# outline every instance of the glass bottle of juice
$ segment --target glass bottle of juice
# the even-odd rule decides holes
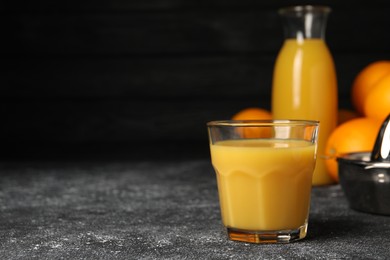
[[[293,119],[316,120],[320,121],[318,148],[316,167],[313,177],[313,185],[325,185],[333,182],[326,169],[324,152],[327,139],[336,126],[337,120],[337,82],[334,64],[331,54],[324,40],[324,35],[327,18],[331,8],[321,6],[296,6],[280,9],[279,13],[283,19],[285,35],[285,40],[276,60],[273,77],[272,96],[272,111],[274,119]]]

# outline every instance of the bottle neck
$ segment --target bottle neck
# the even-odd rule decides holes
[[[325,32],[328,14],[329,14],[331,10],[329,7],[321,6],[294,6],[280,9],[279,13],[283,20],[285,39],[295,39],[299,41],[303,41],[305,39],[325,39]]]

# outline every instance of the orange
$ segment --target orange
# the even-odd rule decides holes
[[[249,107],[251,108],[246,108],[242,110],[235,114],[232,118],[232,120],[268,120],[272,119],[272,115],[271,112],[265,109],[261,108],[253,107]],[[239,132],[246,138],[250,138],[269,137],[270,133],[269,129],[262,129],[259,127],[248,127]]]
[[[368,117],[372,117],[377,118],[384,121],[386,117],[390,114],[390,72],[380,80],[368,94],[365,100],[364,105],[364,114]]]
[[[355,118],[359,117],[358,113],[355,111],[348,109],[339,109],[338,112],[338,116],[337,125],[339,125],[345,122]]]
[[[249,107],[251,108],[246,108],[233,115],[232,119],[235,120],[255,120],[268,119],[272,119],[272,115],[271,112],[265,109],[261,108],[253,107]]]
[[[386,75],[390,73],[390,61],[386,60],[382,60],[380,61],[372,62],[364,68],[359,72],[354,81],[352,87],[352,102],[357,112],[363,115],[364,111],[364,101],[366,97],[375,84],[382,78]]]
[[[348,121],[338,126],[332,133],[328,139],[325,150],[326,160],[325,160],[328,171],[331,177],[336,181],[338,181],[338,168],[337,157],[345,153],[371,151],[373,148],[376,138],[381,126],[382,121],[374,118],[360,117]]]

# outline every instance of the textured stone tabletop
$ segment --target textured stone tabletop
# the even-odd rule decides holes
[[[209,161],[201,160],[121,162],[81,162],[0,163],[0,259],[265,259],[390,259],[390,217],[361,213],[350,209],[339,185],[313,188],[311,205],[308,235],[303,241],[288,244],[276,244],[260,245],[228,241],[221,225],[215,176]]]

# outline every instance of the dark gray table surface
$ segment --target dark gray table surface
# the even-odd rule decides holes
[[[215,177],[213,170],[208,160],[200,160],[117,162],[70,162],[0,163],[0,259],[232,259],[390,259],[390,217],[362,213],[350,209],[339,185],[313,188],[308,235],[303,241],[287,244],[274,244],[260,245],[228,241],[221,225]]]

